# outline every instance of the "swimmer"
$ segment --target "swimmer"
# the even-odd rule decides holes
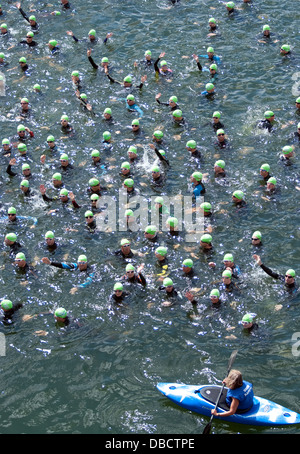
[[[234,205],[238,208],[242,208],[242,207],[246,206],[246,203],[244,199],[244,195],[243,191],[239,190],[237,190],[233,192],[232,197],[232,201]]]
[[[200,206],[200,210],[204,217],[211,217],[212,215],[212,205],[208,202],[203,202]]]
[[[128,149],[127,153],[129,161],[131,164],[135,161],[138,160],[137,153],[137,148],[134,146],[130,146]]]
[[[262,235],[260,231],[255,231],[252,235],[251,240],[251,244],[254,246],[258,247],[262,246]]]
[[[88,48],[87,53],[88,59],[90,63],[94,69],[102,69],[104,72],[109,71],[110,67],[109,66],[109,61],[107,57],[103,57],[101,60],[100,66],[96,64],[94,60],[91,55],[92,50]]]
[[[124,291],[124,288],[122,283],[120,282],[116,282],[118,283],[115,283],[113,288],[114,292],[111,296],[110,299],[114,302],[118,304],[119,304],[124,301],[124,300],[129,294],[128,292]]]
[[[224,129],[224,125],[223,124],[220,120],[221,114],[219,111],[214,111],[212,117],[213,120],[212,125],[213,128],[216,132],[219,129]]]
[[[154,201],[155,205],[155,209],[160,213],[158,214],[169,214],[169,211],[167,206],[165,205],[163,197],[159,196],[157,197],[156,197]]]
[[[254,323],[254,318],[253,314],[250,313],[246,313],[242,318],[241,322],[244,332],[250,333],[257,330],[258,329],[258,325],[255,321]]]
[[[144,54],[144,59],[140,62],[140,66],[141,65],[147,68],[152,67],[153,63],[152,56],[152,52],[150,50],[146,50]],[[134,63],[134,67],[136,68],[138,67],[138,63],[136,60]]]
[[[197,197],[204,195],[206,191],[203,183],[202,182],[203,174],[200,172],[195,172],[190,176],[190,180],[193,186],[194,186],[193,193],[194,196]]]
[[[0,306],[2,311],[2,317],[3,315],[2,321],[5,323],[12,323],[12,318],[15,312],[16,312],[23,307],[23,304],[19,303],[15,304],[13,304],[11,300],[7,299],[3,299],[1,302]]]
[[[19,44],[25,44],[29,46],[30,47],[34,47],[38,45],[38,43],[37,42],[33,40],[34,34],[33,32],[28,32],[26,36],[26,39],[20,41]]]
[[[55,139],[53,135],[49,135],[47,138],[47,144],[50,150],[53,151],[57,151],[57,147],[55,141]]]
[[[88,32],[88,41],[92,44],[94,44],[98,42],[98,40],[96,36],[96,30],[92,29]],[[67,35],[71,36],[75,42],[83,41],[77,38],[72,31],[66,31]],[[113,33],[107,33],[106,36],[103,41],[103,44],[106,44],[109,38],[111,38],[112,35],[113,37]]]
[[[100,151],[96,149],[93,149],[91,153],[92,162],[94,166],[96,166],[101,162]]]
[[[160,169],[158,165],[154,165],[151,169],[152,181],[156,186],[162,186],[165,182],[165,176],[162,174]]]
[[[60,49],[58,45],[58,44],[57,40],[53,39],[49,40],[49,41],[47,45],[49,49],[51,54],[53,55],[59,51]]]
[[[190,153],[190,157],[194,160],[196,161],[197,166],[201,167],[200,166],[200,164],[202,160],[202,156],[200,150],[197,149],[197,144],[195,140],[191,139],[187,141],[186,146],[186,150]]]
[[[154,225],[150,225],[146,227],[144,231],[144,236],[148,241],[153,242],[157,242],[158,240],[158,236],[157,227]]]
[[[166,221],[166,225],[168,228],[169,229],[168,232],[171,236],[177,236],[179,235],[178,228],[178,224],[179,222],[177,218],[175,217],[169,216]]]
[[[66,134],[71,132],[74,130],[69,122],[69,117],[65,114],[61,116],[60,121],[62,131]]]
[[[12,151],[12,146],[9,139],[5,138],[2,141],[2,156],[10,156]]]
[[[52,176],[52,183],[54,188],[59,188],[59,189],[63,186],[62,177],[61,173],[57,172],[55,172]]]
[[[205,85],[205,89],[202,93],[201,91],[201,95],[209,97],[212,97],[215,93],[215,87],[213,83],[208,83]]]
[[[218,73],[217,72],[218,68],[216,64],[214,63],[213,63],[209,66],[209,70],[211,79],[210,81],[213,83],[215,83],[218,77]],[[207,68],[205,67],[203,68],[199,61],[199,57],[195,54],[192,55],[197,64],[197,66],[200,71],[205,70],[203,71],[207,71]]]
[[[265,182],[271,177],[270,172],[270,165],[266,163],[265,163],[260,166],[260,174],[263,178]]]
[[[132,250],[131,249],[131,243],[129,239],[123,238],[120,243],[121,248],[114,253],[114,254],[123,258],[124,259],[128,259],[134,257],[134,254]]]
[[[206,233],[202,235],[200,239],[200,247],[204,252],[211,251],[213,248],[212,241],[212,237],[210,234]]]
[[[131,264],[127,264],[126,269],[126,274],[122,277],[122,281],[123,279],[129,283],[140,283],[144,288],[147,284],[146,280],[144,276],[141,272],[145,264],[141,264],[135,271],[135,267]]]
[[[282,152],[280,156],[280,160],[286,162],[284,163],[289,163],[291,159],[295,156],[294,150],[292,146],[285,146],[282,148]]]
[[[5,235],[4,244],[9,247],[9,252],[10,256],[13,256],[17,254],[22,249],[22,245],[17,240],[17,235],[14,233],[12,232]]]
[[[36,17],[33,15],[32,15],[28,17],[26,13],[25,13],[21,7],[21,3],[19,2],[17,2],[16,5],[15,5],[22,15],[27,22],[29,23],[32,30],[38,30],[39,27],[37,21],[36,22]]]
[[[177,96],[170,96],[169,101],[167,102],[162,102],[160,101],[161,93],[158,93],[155,97],[156,102],[161,105],[168,106],[170,107],[171,111],[175,111],[175,110],[179,109],[178,103],[178,99]]]
[[[193,267],[194,265],[193,260],[189,259],[185,259],[182,263],[181,269],[182,267],[183,276],[191,278],[195,276],[195,272]]]
[[[124,161],[121,165],[121,167],[120,174],[125,177],[127,178],[131,177],[131,166],[129,162],[128,161]]]
[[[225,165],[225,161],[223,160],[217,160],[214,164],[214,172],[215,178],[223,178],[226,176]]]
[[[207,54],[197,56],[200,58],[205,58],[211,61],[212,62],[220,62],[220,57],[215,55],[214,47],[210,46],[206,49]],[[196,54],[193,54],[194,59],[195,58],[194,55]]]
[[[160,246],[156,248],[154,253],[157,260],[158,265],[162,267],[166,267],[163,269],[167,269],[167,265],[168,261],[167,254],[168,249],[167,248],[163,246]]]
[[[95,275],[95,273],[92,267],[88,262],[86,255],[82,254],[78,256],[77,262],[69,263],[51,261],[48,257],[44,257],[41,259],[42,263],[62,269],[67,270],[72,270],[79,271],[79,273],[83,273],[84,276],[86,276],[86,280],[82,283],[78,285],[78,287],[74,287],[75,290],[79,287],[83,288],[91,284]]]
[[[260,120],[257,125],[259,129],[267,129],[269,133],[270,132],[272,131],[275,119],[275,114],[271,111],[265,111],[264,116],[264,120]]]
[[[126,76],[123,80],[123,82],[120,82],[111,77],[108,71],[108,67],[105,67],[104,69],[106,75],[112,83],[116,83],[123,86],[125,88],[134,88],[132,82],[132,77],[129,75]],[[142,89],[143,86],[147,79],[147,75],[145,75],[141,77],[141,82],[139,85],[135,86],[135,88]]]
[[[158,66],[159,61],[165,56],[165,52],[162,52],[154,63],[154,67],[156,76],[160,75],[165,76],[172,76],[173,72],[168,66],[167,62],[164,60],[163,59],[160,63],[160,69]]]
[[[273,271],[265,265],[263,264],[261,259],[259,255],[255,254],[253,257],[257,265],[267,274],[273,278],[277,280],[279,280],[284,283],[286,289],[292,292],[296,290],[297,288],[295,280],[295,276],[296,276],[295,270],[291,269],[288,269],[285,274],[286,275],[282,275]]]
[[[228,146],[228,142],[225,135],[225,131],[222,129],[218,129],[216,133],[217,138],[216,145],[217,146],[220,148],[226,148]]]
[[[19,65],[21,70],[25,72],[26,71],[29,69],[26,58],[25,57],[21,57],[19,60]]]
[[[28,138],[28,134],[30,138],[32,138],[34,137],[34,133],[30,128],[26,126],[26,127],[23,125],[21,124],[17,126],[17,138],[22,141],[26,140]]]

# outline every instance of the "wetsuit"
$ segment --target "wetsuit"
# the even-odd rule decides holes
[[[126,275],[123,276],[122,279],[129,283],[138,283],[142,285],[142,286],[146,286],[146,280],[142,273],[135,273],[134,277],[132,278],[130,278]]]
[[[27,22],[30,23],[29,18],[26,13],[21,9],[23,8],[19,8],[19,10],[22,15]],[[35,25],[31,25],[31,29],[34,30],[38,30],[39,27],[37,23]]]
[[[218,77],[218,73],[214,73],[216,74],[211,75],[211,82],[214,83],[217,81]],[[196,61],[198,69],[201,71],[209,71],[208,69],[204,67],[204,69],[202,66],[199,61],[197,63]]]
[[[8,310],[2,310],[2,321],[4,324],[7,323],[12,323],[12,318],[15,312],[22,308],[24,306],[20,303],[16,303],[18,304],[14,304],[12,308]]]
[[[125,83],[116,80],[109,75],[111,74],[106,73],[106,75],[112,83],[116,83],[123,86],[124,84]],[[144,85],[142,81],[140,84],[140,85],[133,87],[127,87],[130,88],[136,88],[141,89],[143,86]]]
[[[15,255],[23,249],[20,243],[16,241],[11,245],[9,245],[10,250],[9,252],[11,256],[14,256]]]
[[[76,270],[82,273],[86,274],[87,278],[86,281],[79,285],[77,286],[80,287],[86,287],[91,284],[95,273],[91,266],[89,264],[85,270],[79,270],[78,264],[74,262],[75,263],[71,263],[59,262],[52,261],[51,260],[50,265],[58,268],[70,270]]]
[[[114,254],[121,257],[125,259],[134,257],[134,255],[132,251],[130,249],[130,251],[126,256],[121,249],[116,251],[115,250]]]
[[[193,194],[196,198],[197,197],[205,194],[206,191],[204,186],[202,182],[201,182],[196,185],[195,186],[193,190]]]
[[[27,40],[22,40],[18,43],[21,44],[25,44],[29,46],[30,47],[34,47],[38,45],[39,44],[35,41],[27,42]]]
[[[258,128],[263,129],[267,129],[269,133],[270,132],[271,132],[273,127],[272,123],[267,119],[266,119],[259,121],[257,125]]]
[[[291,292],[295,292],[297,289],[295,282],[291,284],[287,284],[285,281],[285,276],[272,271],[272,270],[263,264],[261,264],[260,267],[262,268],[264,272],[270,276],[275,279],[277,279],[285,283],[285,286],[287,290]]]
[[[165,72],[161,70],[158,66],[158,61],[159,63],[160,59],[159,57],[154,63],[154,68],[157,75],[159,75],[159,74],[163,76],[171,76],[173,75],[173,71],[171,69],[167,69],[167,71],[165,71]]]
[[[170,103],[164,102],[162,102],[158,99],[156,99],[156,102],[161,105],[170,107],[169,104]],[[181,108],[178,106],[180,105],[176,104],[174,105],[176,106],[169,108],[172,110],[170,111],[174,111]]]
[[[58,196],[50,197],[45,194],[42,194],[42,197],[45,202],[50,202],[60,200],[60,197]],[[80,208],[80,207],[76,201],[74,200],[71,201],[71,202],[74,208]],[[63,206],[64,205],[69,202],[67,201],[68,202],[63,202]]]

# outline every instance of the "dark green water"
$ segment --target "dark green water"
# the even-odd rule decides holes
[[[1,98],[1,138],[16,136],[20,98],[26,96],[30,100],[32,118],[24,122],[35,132],[28,146],[34,177],[31,185],[37,196],[25,201],[19,190],[21,167],[20,158],[14,168],[18,175],[11,179],[5,172],[7,160],[1,159],[1,210],[4,217],[9,206],[14,205],[20,215],[35,216],[39,221],[34,229],[26,220],[16,232],[38,274],[38,279],[19,277],[4,245],[1,254],[1,296],[24,304],[11,325],[0,327],[5,336],[6,355],[0,357],[2,433],[196,434],[201,433],[208,420],[174,406],[159,394],[155,387],[158,381],[178,381],[186,383],[219,383],[226,371],[228,359],[233,349],[240,349],[235,365],[254,386],[256,394],[268,398],[299,412],[299,360],[292,353],[292,335],[298,331],[299,297],[289,297],[279,282],[270,278],[253,264],[251,234],[257,229],[263,233],[263,248],[259,251],[265,263],[283,275],[289,267],[299,272],[299,172],[298,163],[299,143],[294,145],[296,156],[292,166],[287,167],[278,162],[282,147],[289,143],[300,119],[295,112],[295,85],[299,79],[299,9],[297,0],[258,2],[248,5],[239,4],[239,15],[229,19],[222,2],[182,0],[180,5],[170,7],[167,1],[122,1],[80,2],[72,0],[73,9],[56,17],[46,14],[61,6],[34,2],[40,29],[36,37],[38,48],[31,51],[17,44],[28,32],[27,24],[11,2],[2,4],[10,33],[7,44],[2,38],[0,46],[10,64],[2,71],[6,78],[6,96]],[[135,140],[142,165],[134,170],[134,179],[141,195],[147,199],[160,193],[170,196],[190,194],[189,178],[193,169],[187,158],[185,144],[189,137],[196,140],[204,156],[201,172],[208,173],[205,200],[211,203],[215,213],[213,235],[215,271],[208,268],[207,261],[198,244],[186,243],[184,229],[180,241],[169,238],[166,232],[160,233],[160,244],[168,245],[170,274],[182,298],[175,307],[163,307],[155,257],[142,232],[101,232],[92,236],[84,231],[84,212],[90,206],[86,188],[91,176],[99,176],[109,195],[117,201],[121,184],[119,168],[133,142],[130,124],[137,115],[126,110],[124,101],[115,100],[128,94],[116,84],[110,84],[102,72],[93,70],[86,57],[87,42],[76,43],[65,32],[70,29],[81,40],[92,27],[102,39],[108,31],[114,34],[106,46],[100,43],[93,47],[92,55],[97,64],[107,55],[113,67],[110,73],[119,80],[131,73],[137,85],[143,73],[148,75],[144,89],[135,91],[137,102],[144,112],[141,123],[144,136]],[[144,271],[148,284],[147,289],[131,288],[130,305],[112,311],[109,299],[114,283],[125,273],[125,262],[113,255],[124,235],[132,240],[132,248],[143,254],[135,262],[145,264]],[[63,247],[54,257],[58,260],[76,261],[83,252],[98,271],[94,283],[72,295],[69,290],[77,283],[76,273],[54,269],[42,264],[44,233],[52,229]],[[223,254],[232,252],[243,273],[241,288],[219,311],[211,311],[208,295],[214,280],[220,280]],[[57,201],[46,205],[39,194],[39,184],[45,184],[52,195],[51,176],[59,167],[59,157],[62,150],[70,156],[74,169],[64,180],[66,187],[73,191],[81,207],[78,211],[62,209]],[[151,188],[149,167],[142,164],[154,162],[155,156],[148,145],[156,128],[164,129],[167,156],[171,164],[166,184],[160,192]],[[191,54],[203,54],[210,44],[221,59],[216,97],[211,101],[202,96],[208,73],[198,71]],[[183,259],[192,257],[199,280],[192,286],[207,288],[197,315],[183,294],[188,284],[182,277],[180,267]],[[163,50],[173,73],[173,80],[156,79],[153,70],[135,69],[132,62],[142,60],[146,49],[151,49],[154,60]],[[230,150],[215,150],[213,130],[207,125],[215,109],[220,111],[231,146]],[[297,428],[277,429],[260,429],[214,421],[213,433],[297,433]],[[41,315],[58,307],[63,305],[82,325],[79,329],[61,330],[56,327],[53,316]],[[176,94],[188,128],[173,126],[168,107],[157,105],[155,95],[162,92],[162,102]],[[96,113],[95,117],[80,108],[70,79],[72,70],[79,70],[86,94]],[[261,184],[258,168],[267,161],[280,187],[280,193],[269,198]],[[256,313],[260,331],[257,337],[245,336],[238,321],[247,311]],[[275,132],[271,135],[256,129],[255,124],[269,108],[276,114]],[[217,158],[226,160],[227,182],[214,180],[213,165]],[[238,212],[232,205],[231,196],[236,188],[244,190],[247,209]],[[72,138],[63,135],[59,123],[61,114],[67,114],[76,133]],[[260,43],[262,26],[268,22],[278,42]],[[91,166],[90,151],[99,148],[106,173]],[[208,19],[211,15],[218,20],[220,36],[208,38]],[[108,129],[112,132],[113,149],[109,152],[102,147],[102,133]],[[51,156],[45,140],[50,133],[55,136],[60,152]],[[50,56],[45,44],[55,37],[61,48],[59,55]],[[112,107],[115,123],[110,127],[101,117],[105,107]],[[293,58],[281,58],[278,48],[286,42],[292,46]],[[17,61],[26,55],[30,74],[23,78]],[[3,218],[0,225],[2,238],[11,230]],[[42,86],[42,95],[34,93],[32,87],[37,81]],[[22,320],[24,314],[41,314],[27,321]],[[46,166],[40,164],[41,154],[46,154]],[[52,216],[46,213],[55,207],[60,210]],[[48,335],[36,336],[37,330],[45,330]],[[27,12],[32,4],[25,2],[22,8]]]

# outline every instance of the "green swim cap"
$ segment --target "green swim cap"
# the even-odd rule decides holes
[[[118,283],[115,283],[113,288],[115,292],[117,290],[123,291],[121,290],[123,290],[123,286],[122,283],[116,282]]]
[[[124,185],[128,187],[133,187],[134,185],[134,180],[130,178],[124,180]]]
[[[7,29],[7,24],[3,23],[0,25],[0,29],[1,28]]]
[[[79,72],[76,70],[72,72],[71,75],[75,77],[78,77],[79,76]]]
[[[210,296],[215,296],[219,297],[220,295],[220,293],[218,289],[212,289],[210,293]]]
[[[231,8],[229,9],[233,9],[235,7],[235,3],[231,1],[226,3],[226,7]]]
[[[20,152],[22,152],[27,151],[27,147],[26,144],[22,143],[18,144],[18,147],[17,147]]]
[[[103,139],[106,140],[110,140],[111,138],[111,133],[109,131],[105,131],[104,133],[103,131]]]
[[[163,205],[164,203],[163,197],[159,196],[155,198],[154,202],[159,204]]]
[[[127,264],[126,267],[126,272],[129,271],[135,271],[135,267],[131,264]]]
[[[96,149],[94,149],[93,151],[92,149],[91,156],[94,157],[99,157],[100,155],[100,151]]]
[[[143,55],[147,56],[145,55],[150,55],[151,57],[152,53],[150,50],[148,50],[144,52],[146,53]]]
[[[286,52],[290,52],[290,46],[287,44],[285,44],[281,46],[281,50],[284,50]]]
[[[26,170],[30,170],[30,165],[26,163],[22,165],[22,171]]]
[[[224,261],[228,261],[232,262],[234,261],[233,254],[229,253],[228,253],[224,255],[223,260]]]
[[[53,47],[55,47],[57,45],[57,41],[55,40],[51,40],[47,43],[49,44]]]
[[[36,21],[36,17],[34,15],[30,15],[32,16],[29,16],[29,20],[34,21]]]
[[[47,138],[47,142],[54,142],[55,140],[54,136],[53,135],[49,135]]]
[[[88,35],[95,36],[96,36],[96,31],[93,29],[91,29],[88,33]]]
[[[274,116],[274,115],[273,111],[266,111],[264,114],[264,116],[266,119]]]
[[[170,227],[174,227],[178,225],[178,219],[175,217],[169,217],[166,222],[166,224],[170,226]]]
[[[29,31],[26,36],[29,37],[34,37],[34,33],[30,31]]]
[[[151,171],[155,173],[159,173],[160,171],[160,170],[159,166],[155,165],[151,168]]]
[[[167,253],[167,248],[163,246],[158,246],[160,247],[156,248],[155,253],[161,255],[161,256],[165,256]]]
[[[62,190],[61,188],[60,195],[61,196],[68,196],[68,190],[64,188]]]
[[[223,169],[225,168],[225,161],[223,160],[218,160],[215,162],[215,166],[219,167]]]
[[[293,147],[291,146],[284,146],[282,150],[283,154],[288,154],[293,152]]]
[[[129,75],[127,75],[123,80],[123,82],[132,83],[132,77]]]
[[[252,235],[252,237],[254,237],[258,239],[261,239],[262,237],[261,232],[259,231],[255,231]]]
[[[1,304],[1,308],[4,310],[11,310],[13,308],[13,304],[10,300],[6,299],[2,300]]]
[[[212,23],[216,23],[216,20],[213,18],[209,18],[209,21],[207,22]]]
[[[125,168],[129,170],[130,170],[131,167],[129,162],[126,161],[122,163],[121,168]]]
[[[16,255],[15,259],[16,257],[16,260],[26,260],[25,254],[21,252],[20,252]]]
[[[164,287],[173,286],[173,282],[171,278],[165,278],[163,281],[163,285]]]
[[[94,217],[94,215],[92,211],[91,210],[87,210],[84,214],[85,219],[87,217]]]
[[[126,99],[129,100],[130,100],[134,101],[135,99],[134,95],[130,94],[129,94]]]
[[[56,309],[54,314],[55,316],[56,317],[64,319],[67,317],[67,312],[64,308],[60,307]]]
[[[15,207],[10,207],[7,212],[9,214],[16,214],[16,210]]]
[[[27,130],[26,129],[25,126],[21,124],[22,125],[18,125],[17,130],[18,132],[23,131]]]
[[[194,172],[192,175],[193,178],[197,180],[195,181],[201,181],[203,177],[203,174],[200,172]]]
[[[19,60],[20,64],[22,62],[23,63],[27,63],[27,61],[25,57],[21,57]]]
[[[139,125],[139,120],[138,119],[134,119],[131,124],[132,125]]]
[[[10,241],[15,242],[17,239],[17,235],[14,233],[9,233],[4,237]]]
[[[193,261],[190,259],[186,259],[182,262],[182,266],[185,267],[192,268],[193,266]]]
[[[233,196],[238,199],[241,200],[243,199],[244,195],[243,191],[239,190],[235,191],[234,190]]]
[[[112,114],[112,112],[111,108],[105,108],[104,112],[102,112],[110,115]]]
[[[137,154],[137,148],[134,146],[130,146],[128,150],[128,152],[130,152],[136,154]]]
[[[79,262],[87,262],[87,256],[83,254],[79,255],[79,256],[77,260],[77,264]]]
[[[178,98],[176,96],[172,96],[169,98],[169,102],[172,102],[176,104],[178,102]]]
[[[131,217],[132,216],[133,218],[134,215],[133,210],[129,209],[128,208],[125,212],[125,216],[128,217],[126,216]]]
[[[288,275],[292,276],[293,277],[297,276],[296,275],[295,271],[292,269],[288,269],[285,274]]]
[[[87,99],[87,95],[85,93],[81,93],[80,96],[81,99]]]
[[[276,185],[277,183],[277,181],[275,177],[270,177],[267,182],[268,183],[270,183]]]
[[[160,66],[162,67],[163,66],[167,66],[167,62],[164,60],[160,62]]]
[[[208,53],[214,53],[214,48],[210,46],[206,49],[207,54]]]
[[[228,270],[224,270],[222,274],[222,277],[229,278],[233,277],[232,276],[232,273]]]
[[[39,84],[35,84],[33,87],[34,90],[41,90],[41,86]]]
[[[213,63],[214,64],[211,64],[209,68],[213,70],[217,71],[217,65]]]
[[[182,116],[182,111],[179,109],[176,110],[172,112],[174,113],[172,113],[173,117],[174,117],[178,118]]]
[[[25,179],[21,181],[20,186],[23,187],[21,186],[25,187],[29,187],[29,181]]]
[[[201,209],[206,212],[210,212],[212,207],[210,203],[208,202],[203,202],[200,206]]]
[[[92,194],[90,198],[90,200],[94,201],[99,199],[100,198],[98,194]]]
[[[298,97],[295,102],[298,104],[299,102],[300,104],[300,97]]]
[[[219,118],[221,117],[221,115],[219,111],[215,111],[212,116],[214,119],[214,117]]]
[[[190,140],[186,143],[186,147],[193,149],[195,149],[197,145],[195,140]]]
[[[270,165],[266,163],[264,164],[262,164],[260,168],[260,170],[266,171],[269,172],[270,170]]]
[[[155,130],[153,134],[154,136],[155,137],[159,139],[161,139],[163,136],[164,135],[162,131],[158,130]]]
[[[212,241],[212,236],[209,234],[205,234],[201,236],[200,241],[205,243],[209,243],[209,245]]]
[[[207,83],[205,87],[207,91],[213,90],[214,88],[214,84],[210,83]]]
[[[4,52],[3,54],[1,51],[0,56],[0,58],[3,59],[5,58]]]
[[[245,314],[242,319],[242,322],[251,323],[253,322],[253,316],[250,314]]]
[[[2,140],[2,145],[10,145],[10,143],[9,139],[6,138]]]
[[[65,120],[68,121],[69,119],[67,115],[62,115],[61,118],[61,120]]]
[[[61,12],[59,11],[54,11],[54,15],[59,16],[57,15],[61,15]]]
[[[61,181],[62,179],[62,175],[60,173],[56,172],[54,175],[53,173],[52,180],[56,180]]]
[[[123,238],[120,243],[122,245],[120,246],[130,245],[131,244],[130,240]]]
[[[55,235],[54,235],[53,231],[47,231],[45,235],[45,239],[54,239]]]
[[[270,26],[268,25],[264,25],[263,27],[263,31],[270,30]]]
[[[67,154],[66,153],[62,153],[60,157],[60,160],[67,161],[69,160],[69,158]]]
[[[145,228],[145,233],[151,234],[155,234],[157,231],[157,227],[154,225],[150,225]]]
[[[88,183],[89,183],[89,186],[94,187],[94,186],[98,186],[100,183],[100,182],[96,177],[95,179],[94,177],[90,179]]]

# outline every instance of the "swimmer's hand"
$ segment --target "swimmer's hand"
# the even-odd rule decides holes
[[[141,77],[141,82],[144,83],[145,83],[147,79],[147,75],[145,75]]]
[[[194,295],[191,291],[187,291],[185,295],[186,297],[189,301],[193,301],[194,299]]]
[[[47,192],[46,191],[45,185],[41,184],[39,189],[40,189],[41,194],[43,195]]]
[[[44,257],[41,259],[42,263],[50,265],[51,262],[49,258],[48,257]]]
[[[158,93],[155,97],[156,101],[157,100],[161,97],[161,93]]]
[[[16,165],[16,160],[17,159],[13,158],[9,161],[9,165],[14,166],[12,165]]]
[[[260,266],[261,264],[262,266],[262,262],[261,259],[259,255],[254,254],[253,257],[256,262],[256,264]]]
[[[90,57],[91,55],[92,50],[90,49],[88,49],[87,52],[87,56]]]
[[[40,336],[45,336],[49,333],[47,331],[43,330],[38,330],[34,332],[35,335]]]
[[[199,61],[199,57],[195,54],[192,54],[192,56],[197,63]]]
[[[73,295],[74,294],[78,291],[78,287],[73,287],[70,291],[69,293]]]
[[[27,314],[22,317],[22,321],[27,321],[32,319],[33,318],[37,317],[37,315],[35,314],[31,315]]]

